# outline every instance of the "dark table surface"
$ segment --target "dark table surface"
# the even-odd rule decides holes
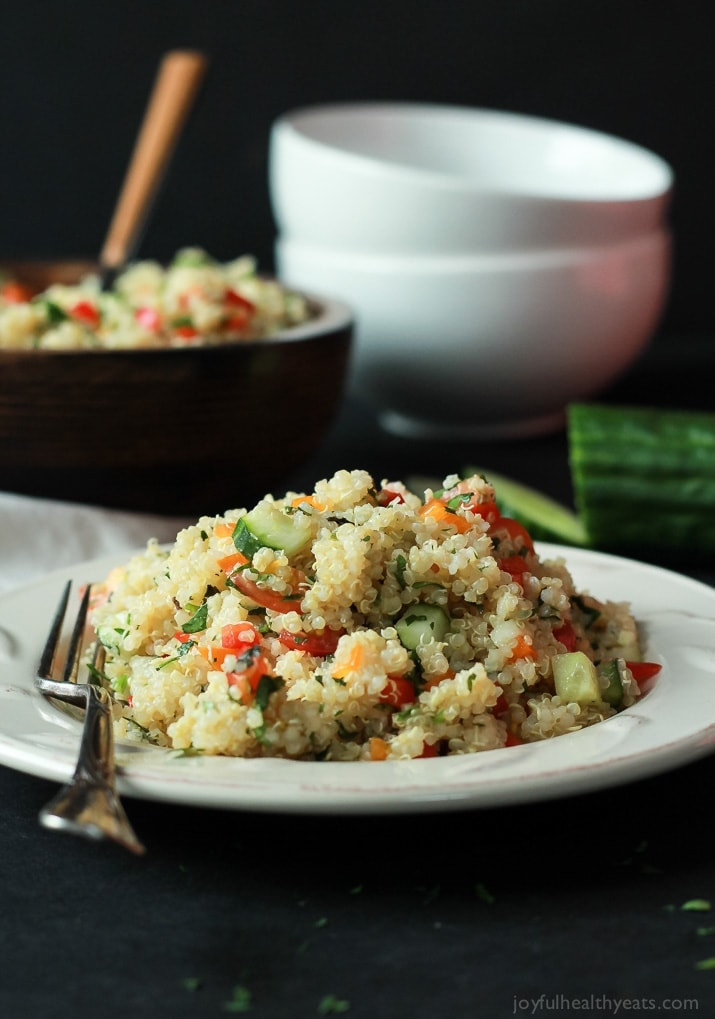
[[[609,1015],[658,1011],[715,1016],[715,970],[698,965],[715,956],[715,836],[712,825],[715,757],[709,756],[670,772],[598,792],[518,806],[399,816],[307,816],[218,810],[127,800],[127,812],[148,849],[145,857],[40,828],[36,817],[56,785],[0,766],[0,1015],[6,1019],[220,1016],[234,1013],[294,1019],[324,1015],[471,1019],[519,1015]],[[300,487],[343,467],[369,469],[378,479],[444,475],[475,462],[532,483],[565,502],[571,501],[566,434],[500,443],[456,444],[407,440],[384,434],[364,407],[349,402],[322,449],[293,479]],[[602,400],[712,407],[710,342],[661,344]],[[715,564],[701,561],[686,572],[715,585]],[[697,900],[712,901],[713,910],[682,908]]]

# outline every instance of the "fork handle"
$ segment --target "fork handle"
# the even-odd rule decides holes
[[[114,763],[111,698],[105,689],[89,684],[86,688],[86,711],[78,759],[73,778],[40,812],[40,821],[45,827],[65,830],[97,839],[110,838],[136,853],[143,853],[145,849],[136,836],[114,789]]]

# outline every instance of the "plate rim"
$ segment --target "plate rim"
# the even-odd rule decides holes
[[[305,762],[270,758],[246,759],[236,758],[187,757],[176,751],[120,743],[117,747],[117,780],[120,793],[126,797],[195,807],[295,814],[397,814],[487,808],[537,802],[597,791],[649,777],[695,761],[715,750],[715,665],[709,669],[690,664],[684,687],[708,684],[712,672],[712,712],[701,712],[697,723],[669,739],[643,740],[639,734],[663,722],[642,708],[650,695],[617,716],[595,726],[546,741],[492,751],[425,760],[374,762]],[[66,781],[73,771],[81,724],[48,703],[35,689],[30,662],[37,660],[50,618],[49,612],[36,633],[30,625],[9,636],[15,647],[0,649],[0,707],[19,693],[25,714],[36,727],[23,738],[8,729],[7,711],[0,711],[0,764],[51,781]],[[679,596],[704,596],[709,615],[688,614],[694,623],[707,622],[713,630],[705,650],[715,653],[715,586],[658,565],[610,553],[536,541],[537,552],[544,559],[564,559],[579,589],[594,587],[578,579],[578,572],[621,569],[637,581],[672,581]],[[23,615],[24,604],[35,599],[53,609],[63,583],[72,578],[77,586],[100,577],[133,554],[120,552],[66,566],[0,594],[0,635],[9,638],[2,621],[7,612]],[[671,676],[665,685],[655,684],[662,711],[673,705],[677,692]],[[691,646],[684,644],[658,650],[676,658]],[[622,747],[629,729],[635,736],[635,752]],[[612,590],[596,592],[599,597],[628,601]],[[652,615],[634,613],[645,628],[653,624]],[[616,742],[614,722],[627,730]],[[578,745],[589,753],[579,762]],[[566,766],[573,750],[578,760]],[[612,744],[620,749],[609,755]]]

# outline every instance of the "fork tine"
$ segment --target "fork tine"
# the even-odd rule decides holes
[[[100,684],[77,682],[92,585],[86,586],[72,631],[62,680],[54,680],[53,675],[72,583],[68,580],[56,610],[38,667],[37,686],[43,694],[81,705],[85,710],[78,760],[72,778],[40,812],[39,817],[43,826],[95,838],[110,838],[138,855],[146,851],[135,835],[116,791],[111,694]],[[104,648],[98,640],[94,652],[93,669],[102,670],[104,663]]]
[[[55,613],[43,650],[39,666],[39,675],[43,678],[52,679],[52,673],[70,593],[72,581],[70,580],[66,584]]]
[[[67,654],[62,680],[66,682],[76,681],[89,604],[91,592],[91,585],[87,583],[80,605],[72,632]]]

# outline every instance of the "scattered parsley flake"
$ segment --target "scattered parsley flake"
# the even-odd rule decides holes
[[[350,1007],[350,1003],[346,1000],[337,998],[334,994],[328,994],[323,997],[318,1006],[318,1011],[320,1015],[342,1014],[348,1011]]]
[[[316,920],[314,926],[317,928],[322,928],[328,926],[328,921],[327,917],[321,917]]]
[[[695,965],[696,970],[715,970],[715,957],[711,957],[698,961]]]
[[[191,639],[180,644],[177,653],[176,657],[181,658],[185,656],[191,649],[197,646],[197,641]]]
[[[475,893],[481,901],[491,905],[495,902],[495,898],[489,891],[483,883],[479,882],[475,884]]]
[[[232,998],[228,1001],[224,1003],[224,1010],[235,1013],[247,1013],[252,1007],[252,996],[250,990],[243,985],[237,985],[233,989]]]
[[[262,711],[266,709],[271,694],[283,686],[283,680],[279,677],[270,676],[265,674],[261,676],[256,689],[255,700],[256,706]]]
[[[182,985],[185,990],[192,992],[199,990],[202,985],[202,981],[196,977],[189,977],[182,980]]]
[[[690,911],[707,912],[711,910],[711,901],[704,899],[693,899],[685,902],[681,905],[680,909],[684,911]]]
[[[194,633],[202,631],[206,629],[208,608],[208,603],[204,602],[195,612],[193,616],[182,626],[183,633]]]
[[[715,926],[703,926],[697,928],[696,932],[698,936],[709,936],[715,933]]]

